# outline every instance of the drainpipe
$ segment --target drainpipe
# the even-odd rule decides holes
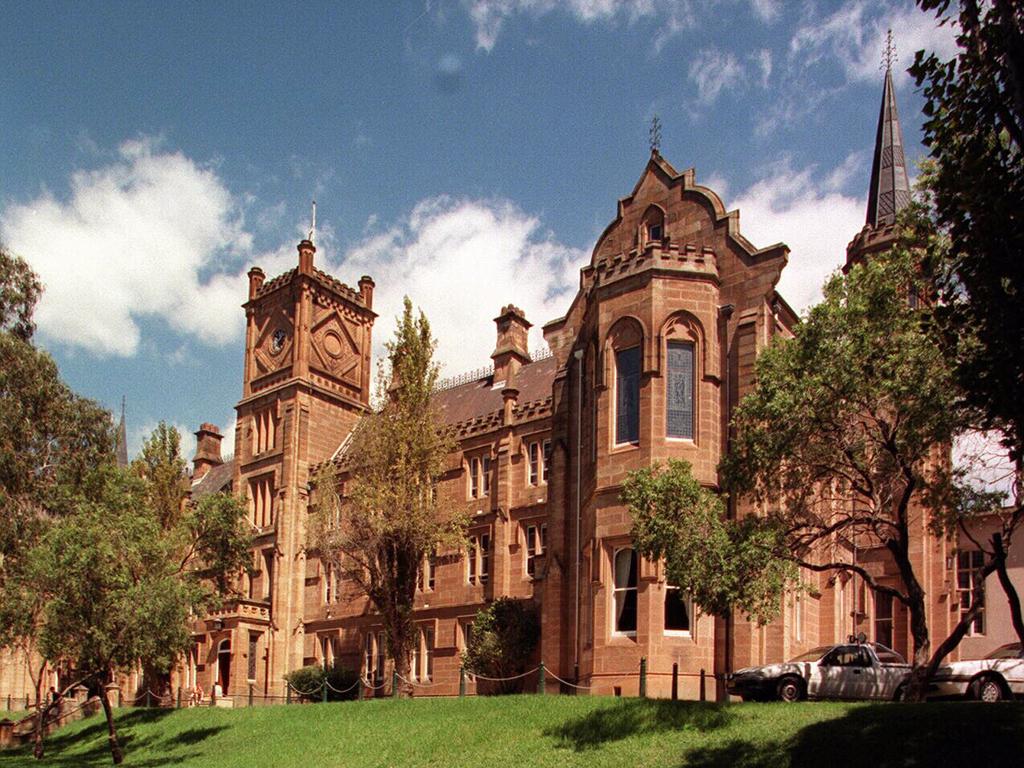
[[[723,330],[722,337],[725,342],[724,368],[723,376],[725,395],[725,450],[727,455],[731,448],[731,379],[728,322],[734,311],[735,307],[732,303],[719,306],[720,315],[723,322]],[[725,673],[730,675],[733,670],[733,627],[734,623],[733,612],[731,608],[725,618]],[[730,494],[727,507],[727,516],[731,519],[735,519],[735,504],[733,496]]]
[[[581,448],[583,367],[582,363],[583,349],[578,349],[573,352],[578,374],[577,398],[576,451],[575,530],[575,545],[574,549],[576,578],[575,589],[574,624],[574,674],[578,674],[579,661],[580,631],[579,621],[581,586],[580,582],[581,570],[580,544],[581,538],[580,528],[581,522],[581,473],[582,455]],[[573,682],[578,684],[578,679]]]

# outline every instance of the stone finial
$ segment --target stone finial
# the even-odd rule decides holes
[[[253,299],[263,284],[265,279],[265,274],[261,268],[254,266],[248,271],[249,285],[249,300]]]
[[[375,287],[375,283],[371,277],[367,275],[363,275],[358,282],[359,293],[363,300],[364,305],[369,309],[372,309],[373,292]]]
[[[299,255],[299,264],[298,269],[300,274],[309,275],[313,275],[313,260],[316,249],[311,240],[305,239],[299,242],[297,247]]]

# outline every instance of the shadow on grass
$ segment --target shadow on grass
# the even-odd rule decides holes
[[[193,746],[223,730],[226,726],[188,729],[163,740],[158,732],[141,736],[137,732],[137,727],[160,721],[172,711],[162,709],[136,709],[114,715],[119,741],[125,753],[127,763],[136,768],[160,768],[164,766],[187,765],[199,755],[193,752],[186,752],[185,748]],[[42,761],[37,761],[31,756],[31,743],[20,749],[0,754],[0,768],[22,766],[56,766],[60,768],[95,768],[112,765],[107,733],[107,723],[101,712],[93,716],[83,728],[64,728],[45,740],[46,755]],[[160,753],[154,756],[139,758],[139,754],[147,751]]]
[[[807,768],[826,765],[830,768],[893,768],[966,765],[1018,766],[1024,753],[1024,704],[986,705],[973,703],[933,704],[886,704],[857,707],[840,718],[807,725],[788,740],[733,740],[719,747],[694,749],[686,753],[680,765],[690,768],[756,768],[761,766]],[[816,706],[812,703],[797,706]]]
[[[640,734],[648,734],[686,729],[705,731],[723,727],[731,721],[733,714],[725,707],[716,704],[642,699],[622,699],[614,704],[594,711],[582,717],[545,730],[543,735],[555,738],[558,746],[571,748],[578,751],[596,748],[607,742],[616,741]]]

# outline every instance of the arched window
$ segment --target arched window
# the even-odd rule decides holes
[[[666,428],[668,437],[693,440],[694,434],[694,343],[679,341],[670,341],[667,346],[666,407]]]
[[[642,230],[643,244],[652,243],[661,243],[665,237],[665,215],[663,210],[656,205],[652,205],[645,211],[642,223]]]
[[[624,548],[616,551],[613,558],[614,584],[613,594],[614,600],[613,632],[619,634],[635,634],[637,627],[637,583],[638,567],[636,551],[631,548]]]
[[[642,354],[640,345],[615,352],[616,376],[616,444],[639,443],[639,411],[640,375]]]
[[[611,416],[614,445],[637,444],[640,439],[640,392],[643,367],[645,331],[640,322],[632,317],[623,317],[616,322],[606,337],[604,344],[605,365],[603,371],[603,381],[613,384],[612,400],[613,410]]]

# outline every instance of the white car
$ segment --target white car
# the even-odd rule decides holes
[[[910,668],[902,656],[885,646],[865,643],[848,643],[839,645],[821,646],[784,663],[742,669],[726,678],[729,694],[741,696],[745,700],[768,700],[797,701],[807,698],[872,699],[892,700],[902,698]]]
[[[958,661],[939,667],[933,679],[928,694],[929,698],[950,697],[964,697],[989,702],[993,702],[1024,695],[1024,655],[1021,644],[1017,642],[1001,646],[990,653],[983,659]]]

